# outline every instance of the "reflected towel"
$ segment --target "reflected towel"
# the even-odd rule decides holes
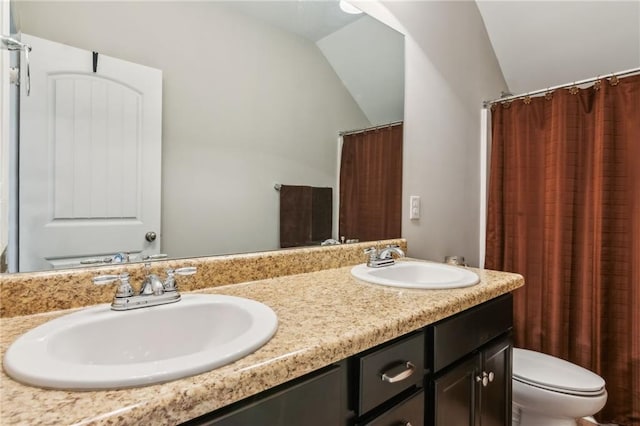
[[[331,238],[332,224],[332,188],[321,188],[306,186],[282,185],[280,189],[280,244],[282,248],[317,244],[326,239]]]

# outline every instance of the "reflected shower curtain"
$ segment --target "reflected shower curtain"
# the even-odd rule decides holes
[[[627,425],[640,425],[640,75],[621,79],[605,79],[586,89],[559,90],[544,97],[514,101],[507,107],[499,105],[492,110],[492,152],[490,176],[486,268],[522,273],[525,278],[525,286],[514,293],[515,346],[548,353],[578,364],[597,373],[605,379],[609,396],[607,404],[599,416],[600,420]]]
[[[344,136],[341,155],[340,180],[339,235],[349,239],[358,239],[362,241],[374,241],[401,237],[402,158],[403,126],[399,124],[361,132]]]

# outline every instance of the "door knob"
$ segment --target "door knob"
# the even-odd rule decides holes
[[[486,372],[483,371],[482,374],[475,377],[476,382],[477,382],[481,383],[483,387],[486,387],[490,381],[489,376]]]
[[[151,242],[155,241],[157,237],[157,235],[155,232],[151,231],[150,231],[146,233],[145,236],[146,241]]]

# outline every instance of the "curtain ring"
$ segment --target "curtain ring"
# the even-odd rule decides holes
[[[579,88],[577,87],[575,81],[572,86],[568,89],[570,94],[575,95],[579,93]]]
[[[599,91],[601,87],[601,81],[599,75],[596,78],[596,80],[593,86],[594,91]]]
[[[547,100],[551,100],[553,97],[553,91],[548,88],[545,94],[545,99]]]
[[[513,101],[504,101],[506,102],[502,102],[501,104],[504,109],[508,109],[510,106],[512,102]]]
[[[528,93],[523,99],[523,103],[526,105],[529,105],[531,102],[531,97]]]
[[[612,75],[610,79],[609,80],[610,85],[613,86],[617,86],[619,84],[619,80],[617,76],[616,75],[612,73]]]

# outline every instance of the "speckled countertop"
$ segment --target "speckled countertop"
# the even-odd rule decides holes
[[[278,315],[279,327],[275,336],[262,348],[240,360],[226,366],[195,376],[153,386],[113,391],[70,392],[35,388],[17,383],[1,372],[0,424],[35,424],[50,425],[73,424],[178,424],[303,375],[515,289],[523,285],[523,278],[515,274],[477,270],[482,282],[474,287],[449,290],[410,290],[370,285],[351,278],[349,266],[340,268],[200,290],[196,293],[217,293],[245,297],[260,301],[271,307]],[[0,355],[22,333],[53,318],[76,310],[68,310],[0,319]]]

